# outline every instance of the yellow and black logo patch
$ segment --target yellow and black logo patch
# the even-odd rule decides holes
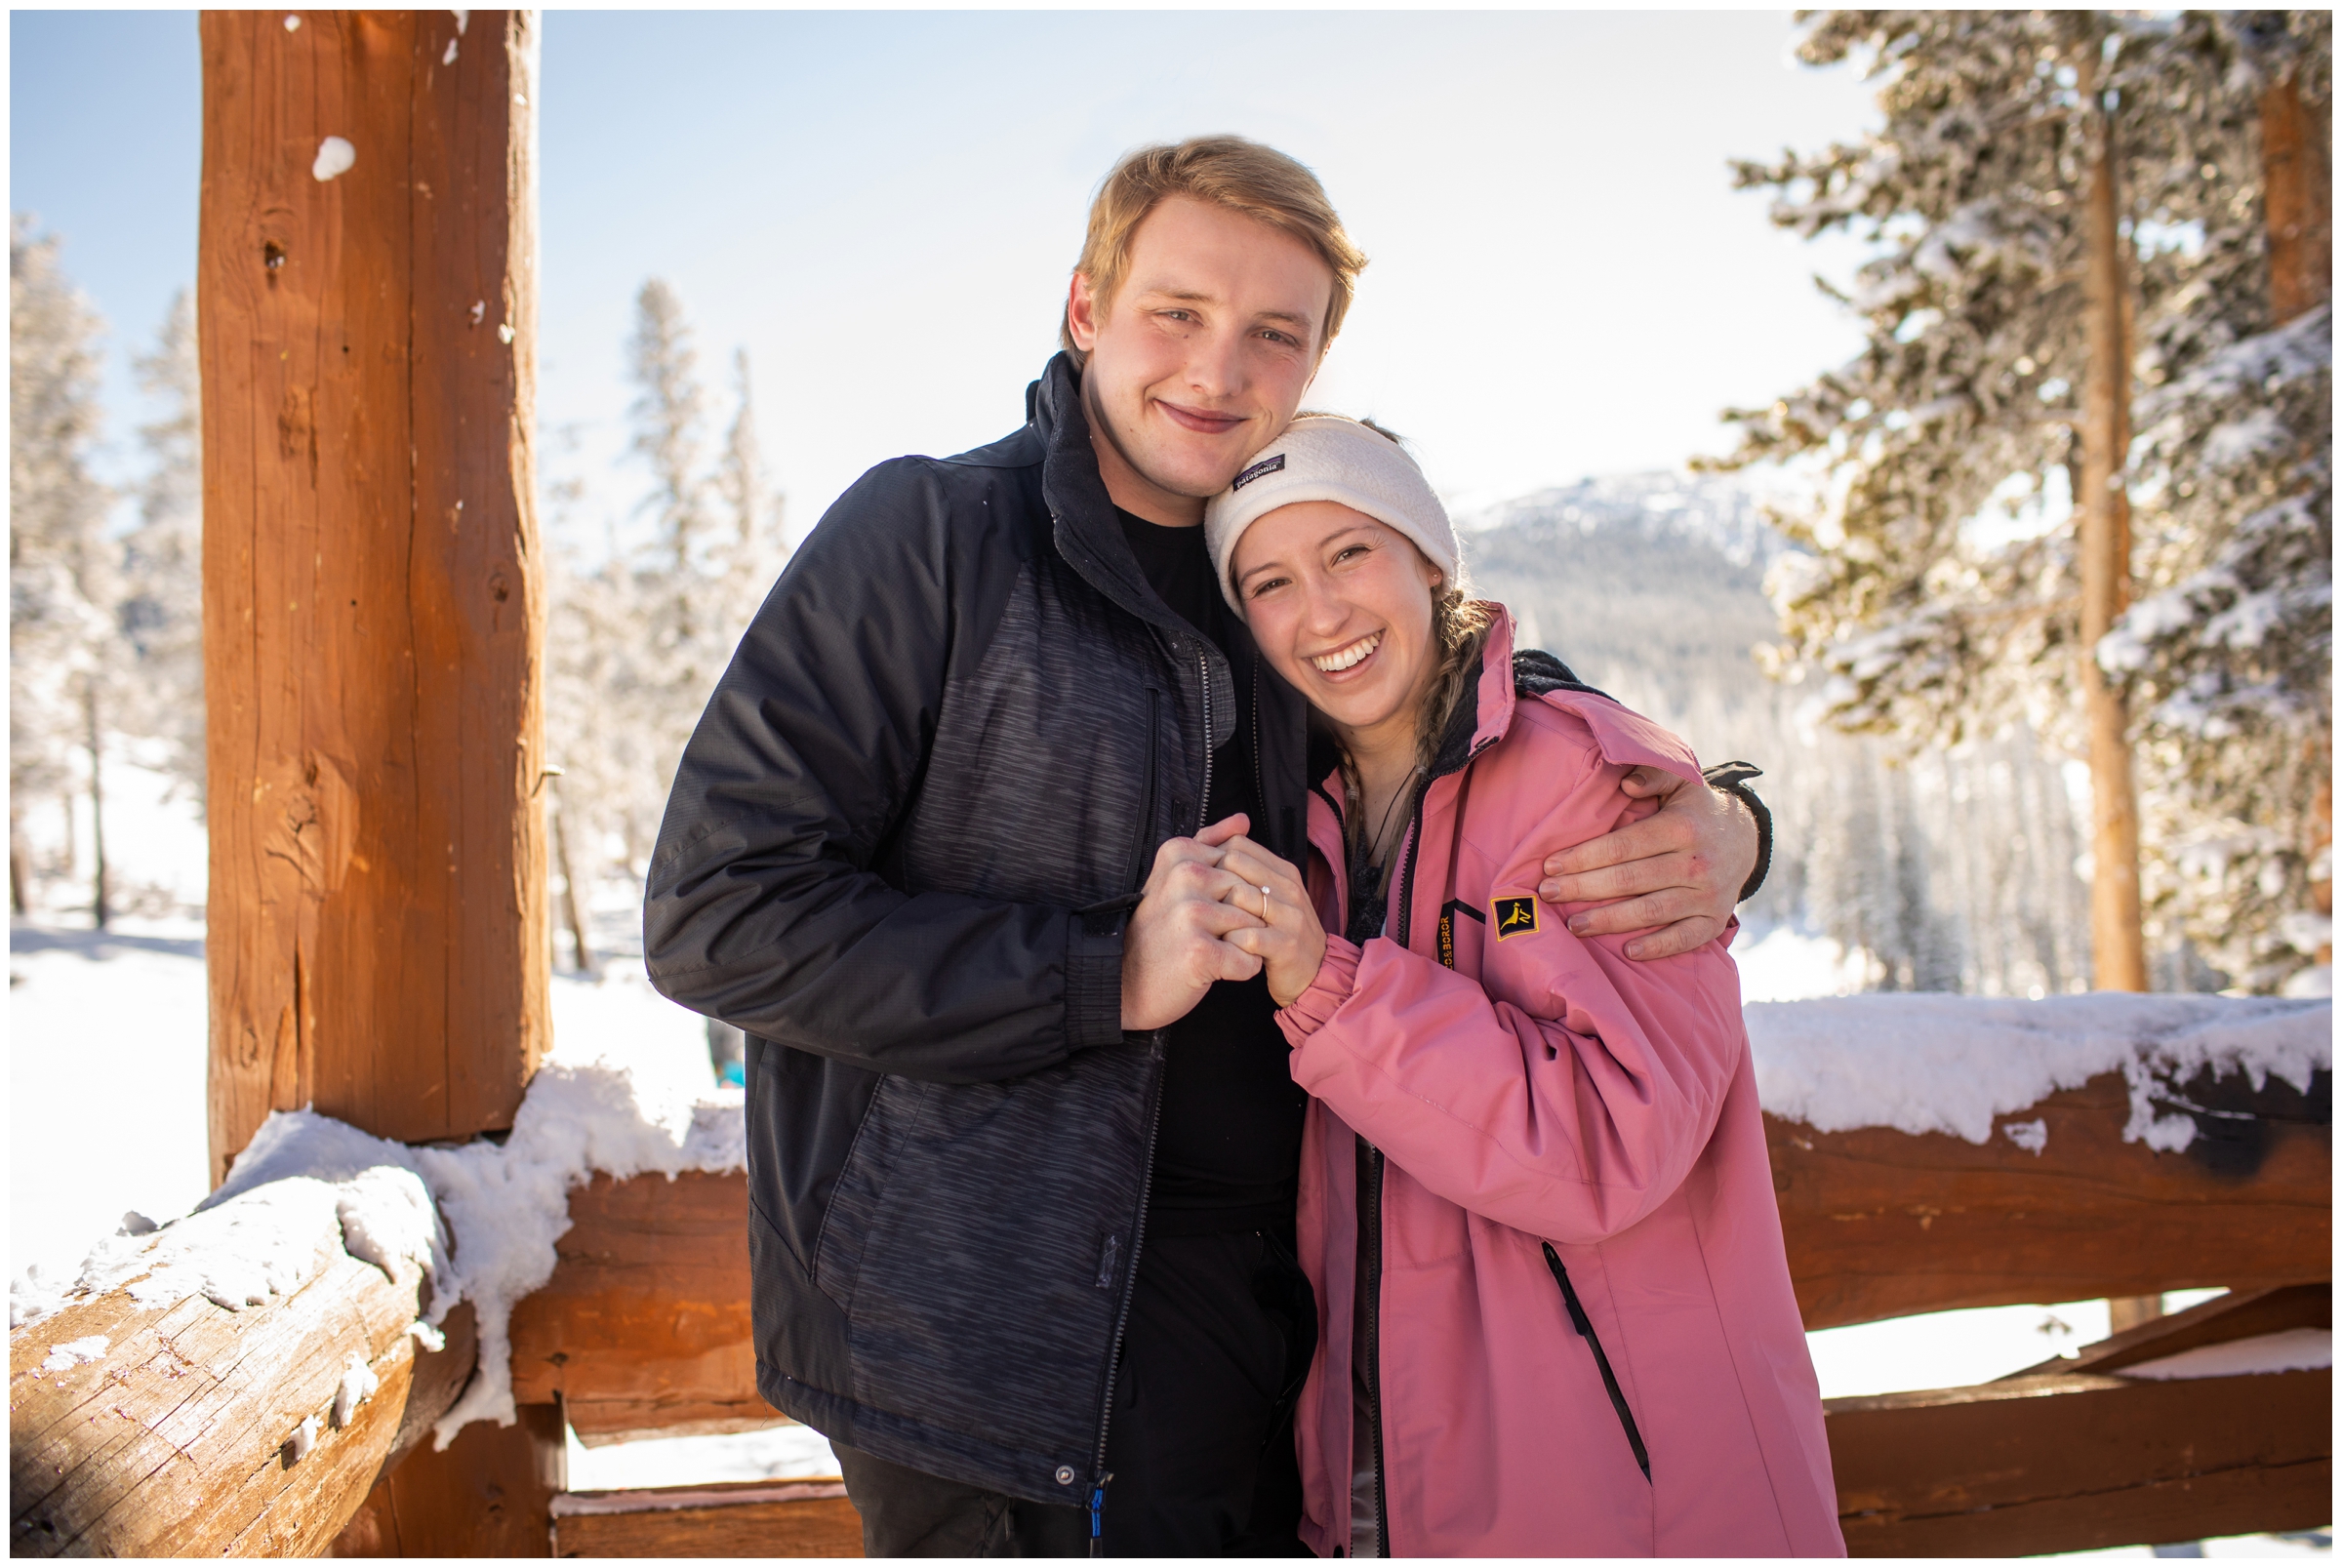
[[[1529,896],[1493,899],[1491,907],[1495,918],[1495,931],[1498,942],[1520,934],[1532,934],[1538,930],[1537,901]]]

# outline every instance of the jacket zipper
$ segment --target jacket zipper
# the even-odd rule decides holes
[[[1364,1317],[1368,1413],[1372,1426],[1376,1528],[1375,1556],[1391,1556],[1383,1417],[1380,1398],[1379,1310],[1381,1279],[1381,1201],[1385,1161],[1383,1153],[1361,1135],[1357,1141],[1364,1159],[1366,1180],[1359,1209],[1361,1274],[1366,1290]],[[1406,945],[1416,857],[1419,847],[1422,807],[1429,781],[1418,784],[1405,843],[1406,866],[1402,881],[1399,928],[1396,939],[1402,947]]]
[[[1146,1158],[1142,1170],[1141,1205],[1128,1259],[1127,1271],[1113,1330],[1094,1461],[1092,1484],[1088,1504],[1090,1525],[1089,1555],[1103,1556],[1103,1515],[1107,1488],[1113,1476],[1105,1468],[1112,1404],[1118,1381],[1120,1356],[1131,1307],[1146,1226],[1160,1108],[1160,1065],[1163,1054],[1163,1031],[1157,1030],[1150,1035],[1151,1072]]]
[[[1606,1355],[1554,1245],[1550,1241],[1543,1243],[1543,1254],[1560,1289],[1568,1314],[1576,1333],[1588,1343],[1611,1403],[1647,1485],[1651,1478],[1647,1451],[1631,1409]]]
[[[1381,1202],[1384,1154],[1361,1135],[1357,1140],[1366,1178],[1359,1214],[1362,1272],[1368,1291],[1364,1314],[1368,1415],[1372,1425],[1373,1484],[1375,1510],[1375,1557],[1391,1556],[1383,1423],[1380,1399],[1379,1309],[1381,1277]]]
[[[1090,1520],[1090,1556],[1103,1556],[1103,1515],[1107,1488],[1112,1477],[1105,1468],[1113,1399],[1118,1380],[1119,1360],[1133,1298],[1146,1226],[1160,1110],[1160,1070],[1151,1074],[1147,1153],[1142,1172],[1141,1204],[1129,1255],[1125,1284],[1116,1316],[1099,1426],[1088,1508]],[[1210,687],[1208,658],[1197,649],[1198,667],[1202,677],[1203,779],[1197,809],[1197,833],[1203,829],[1213,767]],[[1163,1052],[1163,1031],[1157,1030],[1150,1038],[1151,1065],[1159,1066]],[[1149,799],[1153,787],[1150,766]],[[1150,735],[1151,763],[1153,744],[1151,728]]]
[[[1262,760],[1259,675],[1259,657],[1256,653],[1250,675],[1252,748],[1252,763],[1255,786],[1254,801],[1264,821],[1254,824],[1253,839],[1264,844],[1270,842],[1272,830],[1268,821],[1270,808],[1264,781]]]
[[[1208,824],[1209,793],[1213,776],[1214,756],[1212,743],[1212,715],[1208,658],[1199,647],[1197,653],[1202,694],[1202,728],[1203,769],[1201,794],[1197,803],[1197,833]]]
[[[1390,1556],[1390,1517],[1385,1470],[1384,1427],[1380,1400],[1379,1307],[1381,1277],[1381,1203],[1385,1156],[1361,1136],[1357,1141],[1365,1158],[1367,1180],[1360,1206],[1361,1273],[1369,1285],[1365,1313],[1369,1416],[1373,1423],[1374,1486],[1376,1520],[1376,1556]],[[1418,783],[1405,844],[1405,870],[1401,879],[1396,943],[1407,947],[1411,934],[1412,895],[1420,851],[1423,813],[1432,779],[1425,777]],[[1491,741],[1472,749],[1464,761],[1468,765]],[[1632,1424],[1621,1398],[1620,1413]],[[1633,1437],[1639,1455],[1639,1436]]]

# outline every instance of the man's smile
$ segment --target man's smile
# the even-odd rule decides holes
[[[1223,434],[1247,422],[1245,416],[1203,409],[1192,409],[1158,398],[1153,400],[1156,407],[1181,428],[1196,433],[1210,435]]]

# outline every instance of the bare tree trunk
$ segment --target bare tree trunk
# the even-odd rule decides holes
[[[2088,281],[2086,334],[2088,364],[2083,403],[2080,542],[2081,587],[2080,661],[2093,792],[2092,927],[2094,985],[2099,990],[2147,990],[2139,880],[2139,833],[2125,693],[2098,664],[2096,647],[2130,603],[2130,508],[2123,478],[2130,442],[2131,359],[2124,246],[2120,231],[2113,127],[2101,113],[2085,203]]]
[[[29,874],[28,859],[22,835],[20,809],[12,797],[10,808],[9,868],[12,911],[19,916],[29,915],[28,896]]]
[[[2303,104],[2295,78],[2289,74],[2265,89],[2260,103],[2261,147],[2272,324],[2279,327],[2328,301],[2331,293],[2331,196],[2328,170],[2330,159],[2322,118]],[[2323,743],[2314,741],[2305,749],[2317,779],[2309,852],[2313,872],[2311,893],[2314,908],[2329,917],[2333,911],[2330,869],[2332,807],[2329,750]],[[2318,963],[2331,964],[2330,942],[2316,953]],[[2324,876],[2315,874],[2321,864],[2330,868]]]
[[[563,884],[563,916],[572,934],[578,971],[598,982],[601,977],[598,961],[587,936],[574,864],[566,838],[566,810],[556,794],[552,816],[552,846]]]
[[[2295,80],[2289,74],[2264,91],[2260,106],[2265,217],[2270,266],[2270,301],[2274,325],[2281,325],[2329,300],[2331,287],[2330,187],[2322,119],[2302,102]]]
[[[93,677],[83,683],[85,738],[91,768],[90,791],[92,818],[94,860],[93,884],[93,919],[96,929],[107,929],[110,918],[107,880],[107,867],[103,829],[103,802],[99,704],[95,681]]]

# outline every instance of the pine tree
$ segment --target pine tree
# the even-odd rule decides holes
[[[61,269],[55,237],[34,235],[29,219],[11,220],[11,877],[14,907],[23,913],[31,901],[20,813],[27,797],[71,790],[76,748],[87,750],[94,789],[112,664],[118,657],[113,611],[117,598],[114,553],[102,534],[109,495],[89,469],[89,456],[100,430],[98,341],[103,324]],[[93,914],[102,926],[108,909],[101,847],[92,896]]]
[[[2320,797],[2331,800],[2331,394],[2330,248],[2324,137],[2330,109],[2330,17],[2324,13],[2258,13],[2240,18],[2237,92],[2251,94],[2263,133],[2255,154],[2267,170],[2284,119],[2308,110],[2310,136],[2292,149],[2311,166],[2262,181],[2262,247],[2245,247],[2211,278],[2163,340],[2146,344],[2133,472],[2139,501],[2141,599],[2098,650],[2100,663],[2130,682],[2142,712],[2148,827],[2172,851],[2147,877],[2149,905],[2246,988],[2278,988],[2327,944],[2331,874],[2317,868],[2314,819]],[[2313,199],[2305,235],[2284,233],[2303,218],[2288,182]]]
[[[137,676],[124,695],[131,704],[124,726],[168,743],[168,770],[176,784],[201,801],[205,773],[201,621],[201,466],[200,378],[193,306],[183,289],[175,299],[154,348],[135,361],[142,387],[163,405],[161,417],[139,429],[149,467],[138,491],[139,522],[123,542],[125,589],[119,620],[134,654]]]
[[[1805,548],[1780,562],[1771,584],[1784,623],[1778,665],[1820,671],[1828,714],[1839,726],[1944,743],[2024,722],[2069,751],[2089,750],[2099,800],[2093,949],[2102,984],[2140,985],[2135,852],[2126,843],[2131,697],[2158,698],[2123,660],[2092,657],[2126,606],[2132,573],[2170,583],[2168,530],[2201,541],[2203,519],[2151,515],[2133,551],[2129,496],[2161,497],[2123,427],[2159,428],[2166,406],[2142,393],[2192,385],[2266,308],[2255,100],[2248,51],[2229,22],[2194,14],[1834,12],[1822,15],[1799,48],[1812,64],[1866,56],[1887,123],[1858,144],[1735,168],[1738,184],[1777,190],[1773,221],[1807,235],[1842,227],[1876,247],[1844,302],[1865,321],[1870,342],[1854,361],[1764,409],[1730,411],[1743,438],[1730,463],[1804,459],[1828,475],[1823,504],[1778,520]],[[2146,727],[2149,802],[2161,811],[2176,751],[2202,746],[2174,727],[2162,702]],[[2262,411],[2282,422],[2284,401],[2269,383],[2225,377],[2221,425]],[[2172,861],[2182,825],[2155,817],[2159,863]],[[2124,620],[2105,650],[2134,646],[2140,622]],[[2300,551],[2276,570],[2308,573]]]
[[[771,490],[757,435],[748,354],[741,347],[734,354],[734,375],[737,402],[714,485],[734,525],[733,538],[726,543],[720,623],[729,641],[736,641],[757,609],[787,552],[781,499]]]

